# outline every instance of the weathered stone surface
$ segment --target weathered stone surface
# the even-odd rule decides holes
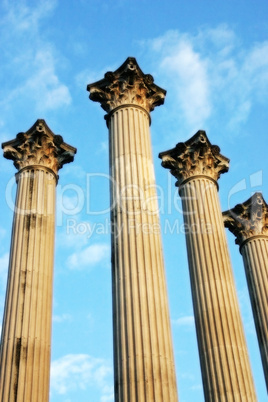
[[[258,340],[266,384],[268,391],[268,322],[267,318],[268,304],[268,207],[261,193],[255,193],[252,197],[242,204],[238,204],[232,209],[223,213],[224,224],[236,237],[236,242],[240,247],[240,251],[243,258],[245,270],[253,313]]]
[[[65,163],[72,161],[76,149],[63,142],[62,138],[54,135],[43,120],[38,120],[31,129],[24,133],[19,134],[16,139],[3,144],[4,154],[8,159],[12,159],[19,170],[17,174],[17,192],[13,223],[7,288],[1,340],[0,357],[0,402],[49,402],[49,382],[51,338],[53,265],[54,243],[55,209],[55,191],[58,169]]]
[[[212,146],[204,130],[199,130],[194,136],[184,143],[178,143],[175,148],[161,153],[158,155],[162,160],[162,166],[169,169],[171,174],[177,179],[176,185],[179,186],[186,180],[194,176],[201,175],[207,176],[216,181],[218,180],[221,174],[227,172],[229,168],[229,159],[220,154],[220,148],[214,144]]]
[[[148,112],[152,111],[157,106],[163,104],[166,93],[167,92],[156,85],[155,86],[153,77],[149,74],[144,74],[136,62],[135,58],[129,57],[115,72],[106,72],[104,79],[98,81],[87,86],[87,89],[90,93],[90,99],[100,103],[102,108],[108,113],[117,107],[129,104],[139,106],[143,108]]]
[[[177,402],[177,393],[169,314],[157,202],[149,127],[149,111],[163,102],[165,91],[154,85],[151,77],[143,74],[133,58],[128,58],[124,64],[113,73],[106,74],[104,79],[88,86],[90,93],[90,99],[100,102],[105,111],[110,112],[108,121],[109,133],[111,187],[111,203],[113,207],[111,214],[111,220],[114,231],[112,235],[112,269],[115,387],[115,402],[147,402],[151,401],[164,402]]]
[[[235,235],[236,239],[235,242],[241,246],[246,240],[251,238],[255,236],[268,236],[268,206],[263,198],[262,194],[257,192],[245,202],[237,205],[232,209],[223,213],[224,223],[227,228]]]
[[[19,170],[27,166],[37,165],[49,168],[56,173],[66,163],[72,162],[76,151],[75,148],[65,143],[60,135],[55,135],[49,128],[44,120],[38,119],[32,127],[26,132],[18,133],[15,139],[1,144],[4,151],[4,157],[14,161],[14,166]]]
[[[229,160],[220,154],[218,147],[211,145],[204,131],[198,131],[193,137],[184,143],[180,143],[173,149],[159,154],[163,167],[170,169],[171,174],[176,177],[182,202],[184,222],[187,227],[186,238],[194,311],[205,400],[211,402],[222,401],[256,401],[254,386],[247,351],[235,288],[217,190],[217,180],[221,173],[227,172]]]

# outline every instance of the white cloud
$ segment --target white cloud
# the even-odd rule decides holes
[[[207,127],[213,120],[217,126],[222,125],[234,133],[246,123],[250,115],[253,103],[267,101],[268,79],[268,41],[256,43],[250,47],[245,47],[233,30],[223,24],[214,28],[206,27],[191,35],[177,31],[168,31],[162,36],[150,41],[143,42],[143,46],[147,47],[150,51],[152,58],[157,59],[158,71],[157,69],[158,78],[167,91],[170,98],[174,99],[169,109],[176,118],[180,120],[180,124],[185,126],[191,131]]]
[[[59,79],[55,71],[55,65],[56,63],[52,48],[47,47],[46,49],[38,50],[35,55],[32,61],[32,74],[26,81],[26,82],[12,92],[9,98],[15,99],[22,95],[28,94],[35,102],[37,111],[53,110],[63,106],[68,106],[71,102],[71,96],[66,85],[60,83]]]
[[[100,145],[100,150],[99,148],[98,153],[102,153],[103,152],[107,154],[108,154],[108,143],[106,142],[101,142]]]
[[[83,70],[76,74],[75,79],[76,85],[81,89],[85,90],[88,84],[94,83],[95,82],[99,80],[104,76],[107,71],[113,71],[118,67],[116,63],[114,64],[116,65],[105,65],[107,66],[100,68],[102,69],[96,69],[95,71],[87,68]]]
[[[88,84],[92,83],[100,79],[101,75],[102,74],[98,71],[95,71],[95,72],[89,69],[85,69],[81,71],[75,76],[75,81],[77,86],[81,89],[85,90]]]
[[[187,122],[191,123],[191,126],[198,127],[209,118],[211,111],[211,105],[209,79],[207,73],[207,60],[202,54],[194,49],[194,43],[192,38],[188,35],[179,33],[178,31],[168,31],[166,34],[148,43],[149,47],[158,55],[159,74],[161,75],[161,82],[164,82],[165,87],[168,91],[168,93],[175,101],[173,104],[173,111],[177,116],[182,114]]]
[[[79,222],[80,214],[85,206],[86,202],[85,195],[85,189],[77,184],[71,182],[63,186],[59,185],[57,193],[57,204],[56,208],[57,224],[58,226],[62,226],[64,218],[70,219],[71,220],[75,217],[76,222]],[[68,233],[72,233],[72,229],[71,231],[67,231]]]
[[[24,2],[20,1],[16,2],[16,6],[12,5],[12,1],[6,1],[5,6],[7,13],[2,20],[1,25],[6,26],[12,26],[14,31],[9,33],[13,35],[16,31],[20,33],[32,31],[30,32],[35,32],[39,29],[39,25],[40,21],[51,13],[54,9],[57,3],[57,0],[44,0],[39,2],[36,8],[31,7],[27,7]]]
[[[203,388],[201,384],[197,384],[190,387],[192,388],[189,389],[196,391],[201,391],[202,393]]]
[[[5,229],[2,227],[0,227],[0,241],[2,241],[6,235],[6,229]]]
[[[62,179],[64,177],[68,178],[68,183],[70,183],[71,182],[70,177],[73,179],[73,183],[75,184],[79,181],[85,183],[87,175],[87,173],[81,165],[76,164],[74,165],[70,164],[66,164],[64,167],[64,169],[60,171],[60,175]]]
[[[70,269],[78,269],[86,267],[96,266],[97,264],[101,264],[105,263],[106,264],[110,257],[110,246],[106,244],[93,244],[88,247],[78,252],[74,253],[68,258],[67,263]]]
[[[39,112],[57,108],[67,106],[71,103],[71,96],[68,87],[62,83],[56,71],[59,64],[64,64],[63,60],[49,41],[43,39],[42,26],[44,19],[52,13],[56,6],[56,1],[52,0],[44,0],[31,7],[20,1],[15,4],[11,2],[7,2],[6,9],[0,24],[0,49],[2,56],[5,61],[4,66],[3,76],[7,75],[13,84],[13,90],[10,92],[10,86],[3,80],[1,81],[2,93],[0,100],[1,107],[7,110],[11,104],[14,106],[14,102],[18,102],[18,105],[22,105],[22,101],[33,102],[35,109]]]
[[[0,257],[0,282],[2,287],[4,287],[6,286],[7,276],[9,260],[9,253],[6,253]]]
[[[253,93],[257,95],[259,101],[267,100],[268,78],[268,41],[256,44],[245,57],[245,61],[243,67],[242,73],[245,77],[246,85],[248,92],[252,95]]]
[[[84,195],[81,200],[79,197],[80,193],[76,193],[73,195],[69,196],[64,193],[64,194],[61,200],[62,202],[62,206],[61,206],[64,212],[68,213],[68,215],[73,215],[77,213],[76,210],[78,209],[80,213],[83,207],[84,199]],[[74,193],[75,192],[70,189],[70,192]],[[82,189],[81,192],[83,194]]]
[[[193,326],[194,324],[194,316],[186,316],[173,320],[172,319],[172,323],[175,325],[182,326]]]
[[[103,359],[95,358],[86,354],[68,354],[52,362],[51,367],[51,387],[52,393],[64,395],[68,392],[78,390],[85,390],[95,386],[101,394],[101,401],[113,400],[112,373],[112,368],[110,364]]]
[[[252,310],[250,301],[249,296],[249,292],[247,287],[238,290],[238,297],[240,308],[242,314],[244,327],[247,334],[252,336],[256,334]]]
[[[103,402],[110,401],[114,401],[114,394],[112,389],[111,388],[110,395],[106,395],[102,396],[100,401]]]
[[[174,83],[177,88],[176,92],[180,106],[184,113],[187,120],[198,124],[207,119],[210,115],[210,96],[209,81],[207,75],[207,70],[206,61],[202,59],[201,55],[194,51],[191,41],[186,37],[178,38],[177,44],[169,49],[161,64],[161,68],[166,71],[168,75],[173,74]]]
[[[58,249],[59,247],[71,250],[80,249],[87,245],[91,226],[89,222],[84,222],[85,229],[90,228],[84,233],[78,233],[75,226],[73,230],[73,225],[81,224],[81,220],[79,219],[76,220],[72,218],[67,219],[62,228],[61,232],[58,230],[56,238],[56,248]]]
[[[71,322],[72,320],[72,316],[69,314],[62,314],[60,315],[53,315],[53,319],[52,317],[53,322],[60,323],[64,322],[68,321],[66,322]]]

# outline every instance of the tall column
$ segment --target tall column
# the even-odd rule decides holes
[[[236,236],[236,242],[240,247],[240,251],[243,258],[246,275],[254,318],[261,356],[266,384],[268,390],[268,291],[268,206],[264,200],[261,193],[255,193],[252,197],[242,204],[237,205],[232,209],[223,213],[224,221],[225,226]]]
[[[44,120],[38,120],[27,132],[18,134],[15,139],[2,144],[5,157],[14,161],[15,167],[19,170],[16,176],[17,184],[17,190],[12,233],[7,289],[2,331],[0,354],[0,402],[49,402],[49,386],[51,335],[53,268],[55,205],[55,189],[58,177],[57,173],[64,163],[72,162],[76,149],[63,142],[62,137],[53,133],[46,124]]]
[[[134,58],[128,58],[121,67],[114,72],[107,72],[104,79],[88,86],[91,100],[100,102],[103,109],[107,112],[106,119],[109,131],[111,190],[111,219],[114,230],[112,234],[112,275],[115,388],[115,401],[120,402],[177,401],[177,395],[165,275],[164,269],[155,183],[149,128],[151,111],[157,106],[163,104],[166,91],[153,84],[153,77],[142,72]]]
[[[184,143],[179,143],[175,148],[159,154],[162,161],[162,166],[169,169],[172,175],[176,177],[182,202],[193,303],[202,376],[204,389],[205,400],[210,402],[221,401],[255,401],[256,399],[247,351],[235,288],[217,191],[218,187],[217,182],[221,173],[228,171],[229,160],[220,154],[220,148],[211,144],[204,131],[198,131],[193,137]]]

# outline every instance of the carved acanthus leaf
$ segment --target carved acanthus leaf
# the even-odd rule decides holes
[[[152,111],[154,107],[163,104],[166,93],[167,92],[156,85],[155,86],[153,77],[149,74],[144,74],[134,58],[129,57],[115,72],[107,72],[103,80],[88,85],[87,89],[90,93],[89,98],[92,100],[100,103],[102,108],[108,113],[117,107],[128,104],[137,105],[144,108],[148,112]]]
[[[66,163],[73,161],[76,150],[75,148],[65,143],[60,135],[55,135],[49,128],[44,120],[39,119],[27,132],[18,134],[15,139],[2,144],[2,147],[4,151],[4,157],[14,161],[14,166],[19,170],[27,166],[36,165],[44,166],[50,168],[57,174],[58,170]]]
[[[228,172],[229,166],[229,159],[220,154],[220,148],[210,143],[205,132],[200,130],[190,139],[184,143],[178,143],[175,148],[171,149],[171,150],[160,153],[159,156],[162,160],[162,166],[170,170],[171,174],[175,176],[177,180],[176,185],[180,186],[186,179],[199,175],[207,176],[217,181],[222,173]]]
[[[257,192],[249,199],[245,202],[241,204],[236,205],[234,208],[224,212],[223,215],[224,225],[235,235],[236,239],[236,243],[240,245],[246,240],[253,236],[259,235],[263,235],[268,236],[268,206],[264,200],[262,194]]]

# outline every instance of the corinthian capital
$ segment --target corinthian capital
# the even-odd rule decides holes
[[[261,193],[257,192],[250,198],[245,202],[241,204],[236,205],[234,208],[224,212],[223,217],[225,226],[235,235],[236,239],[236,243],[240,245],[246,240],[253,236],[264,235],[268,236],[268,206],[263,198]]]
[[[108,113],[117,107],[129,104],[137,105],[143,108],[148,112],[151,112],[157,106],[163,104],[166,93],[167,92],[153,83],[154,81],[153,77],[149,74],[144,74],[140,68],[135,58],[130,57],[115,71],[106,73],[103,79],[87,86],[87,89],[90,93],[89,98],[94,101],[100,102],[102,108]]]
[[[29,130],[25,132],[18,133],[15,139],[1,144],[4,151],[4,157],[14,161],[14,166],[19,170],[27,166],[36,165],[44,166],[53,170],[57,174],[58,170],[65,164],[73,161],[76,148],[73,147],[65,143],[60,135],[55,135],[49,128],[44,120],[38,119],[34,125]]]
[[[208,139],[205,131],[199,130],[194,136],[184,143],[178,143],[175,148],[161,153],[159,154],[159,158],[162,159],[162,166],[165,168],[170,169],[171,174],[176,177],[177,181],[176,185],[179,186],[186,180],[192,177],[201,175],[209,177],[216,181],[218,180],[221,174],[227,172],[229,168],[229,159],[220,154],[220,149],[218,146],[212,145]]]

